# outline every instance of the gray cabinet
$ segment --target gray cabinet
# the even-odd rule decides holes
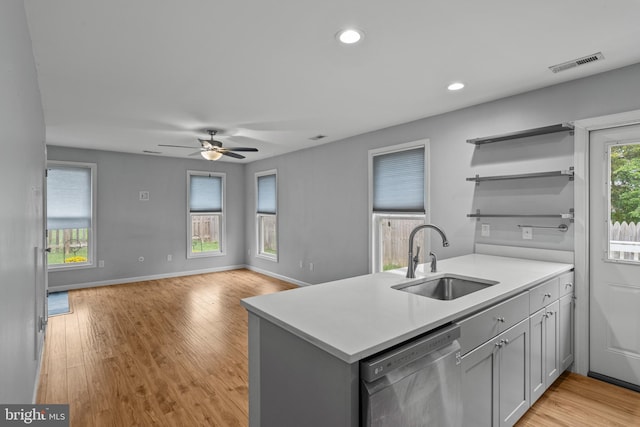
[[[532,301],[540,301],[547,300],[548,304],[530,316],[531,340],[530,360],[531,364],[531,405],[535,402],[558,377],[560,373],[559,350],[559,304],[557,298],[558,280],[554,279],[531,290],[532,302],[531,309],[539,309],[538,304],[534,305]],[[549,301],[547,295],[553,295],[553,300]]]
[[[464,426],[511,426],[529,409],[529,322],[527,318],[519,323],[462,357],[463,380]]]
[[[573,361],[574,355],[574,332],[573,273],[569,272],[546,282],[530,290],[530,309],[532,313],[530,317],[531,341],[530,351],[531,371],[531,403],[532,405]]]

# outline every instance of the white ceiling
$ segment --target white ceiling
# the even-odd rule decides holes
[[[251,161],[324,143],[640,62],[640,0],[628,0],[232,0],[25,0],[43,101],[47,144],[138,153],[148,149],[169,156],[186,156],[194,150],[158,147],[158,143],[199,147],[196,137],[205,138],[207,128],[223,129],[228,136],[221,139],[227,147],[246,146],[259,148],[259,153],[242,153]],[[547,67],[601,51],[606,59],[554,75]],[[366,33],[363,41],[355,46],[340,45],[334,37],[338,30],[353,25]],[[463,81],[468,86],[460,92],[448,92],[446,86],[453,81]],[[328,137],[318,142],[308,139],[320,133]]]

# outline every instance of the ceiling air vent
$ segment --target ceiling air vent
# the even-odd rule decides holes
[[[569,69],[574,68],[578,66],[597,61],[604,59],[603,53],[599,52],[594,54],[579,58],[559,64],[548,67],[553,73],[557,73]]]

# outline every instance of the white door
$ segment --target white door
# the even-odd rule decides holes
[[[640,188],[640,125],[634,125],[594,131],[590,134],[590,353],[590,373],[626,383],[631,386],[640,386]]]

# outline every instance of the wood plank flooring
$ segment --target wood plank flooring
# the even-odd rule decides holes
[[[70,403],[71,426],[83,427],[104,426],[216,426],[227,427],[248,425],[247,314],[238,302],[242,298],[294,288],[291,284],[246,270],[224,272],[72,291],[68,293],[73,313],[49,318],[37,403]],[[640,394],[575,374],[564,374],[518,423],[518,427],[575,426],[640,426]]]
[[[69,291],[72,314],[50,317],[37,399],[41,403],[70,403],[71,426],[248,426],[247,315],[240,303],[241,298],[295,288],[291,284],[246,270],[225,272],[71,291]]]
[[[640,426],[640,393],[577,374],[566,372],[559,378],[518,422],[515,427],[557,427],[561,426],[582,427],[601,427],[610,426],[621,427]]]

